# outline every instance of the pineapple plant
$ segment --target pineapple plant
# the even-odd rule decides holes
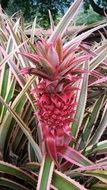
[[[100,44],[93,44],[92,47],[85,44],[83,40],[95,31],[107,26],[107,23],[103,23],[88,31],[78,36],[74,36],[69,41],[63,38],[64,33],[80,7],[82,0],[76,0],[69,9],[50,36],[48,38],[37,38],[36,43],[34,36],[36,22],[35,18],[32,28],[32,34],[29,40],[24,32],[22,21],[19,19],[15,22],[1,11],[1,28],[0,32],[2,37],[0,40],[0,79],[1,83],[0,90],[0,175],[0,189],[23,189],[27,190],[32,189],[43,190],[56,189],[63,190],[68,189],[79,190],[84,190],[107,189],[107,184],[106,180],[107,174],[107,164],[106,160],[107,142],[104,138],[106,133],[107,120],[106,71],[106,57],[107,53],[106,42],[104,38]]]
[[[68,146],[73,136],[70,133],[70,123],[74,121],[74,115],[76,107],[76,100],[78,89],[79,91],[78,85],[78,81],[81,80],[81,74],[86,71],[81,68],[81,66],[86,60],[88,56],[84,55],[80,56],[75,56],[76,50],[78,53],[79,49],[73,49],[69,54],[69,47],[63,49],[63,43],[61,39],[57,39],[55,43],[48,43],[42,40],[36,41],[36,48],[37,54],[23,53],[23,55],[33,62],[34,67],[30,68],[26,67],[21,69],[21,74],[32,74],[36,76],[39,76],[39,80],[37,85],[31,92],[35,98],[35,104],[38,109],[36,113],[37,117],[39,120],[40,126],[42,130],[43,135],[43,139],[40,140],[45,143],[47,152],[52,159],[56,162],[58,161],[58,157],[57,152]]]

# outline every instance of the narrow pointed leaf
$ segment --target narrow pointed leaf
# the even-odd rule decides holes
[[[41,168],[40,169],[38,182],[37,186],[37,190],[41,190],[39,189],[44,190],[50,190],[51,181],[54,167],[54,162],[52,161],[51,160],[48,156],[45,156],[43,160],[42,159]]]
[[[106,83],[107,81],[107,77],[103,77],[90,84],[90,86],[102,83]]]
[[[5,97],[5,100],[8,104],[9,102],[13,96],[14,92],[15,84],[16,83],[15,79],[13,79],[10,84],[8,91]],[[5,116],[6,112],[6,108],[3,107],[2,112],[0,118],[1,122],[2,121],[4,116]]]
[[[73,171],[78,172],[87,171],[85,172],[89,171],[100,170],[105,169],[106,171],[107,167],[107,161],[104,161],[100,163],[96,163],[89,166],[83,166],[78,168]],[[72,172],[72,171],[71,170],[71,172]]]
[[[23,132],[26,136],[27,138],[30,142],[34,150],[39,162],[41,162],[42,156],[39,146],[37,145],[32,136],[30,130],[22,120],[17,114],[18,113],[16,113],[6,104],[2,98],[1,96],[0,99],[0,100],[2,104],[6,107],[13,117],[19,125]]]
[[[78,36],[74,38],[70,41],[68,42],[64,45],[64,49],[71,46],[72,45],[77,43],[79,45],[81,42],[82,41],[94,32],[100,29],[101,28],[103,28],[107,26],[107,23],[100,25],[83,33]]]
[[[106,103],[103,113],[101,120],[98,127],[94,133],[89,143],[89,145],[95,144],[98,143],[98,142],[101,137],[107,126],[107,103]]]
[[[11,180],[1,177],[0,178],[0,185],[1,185],[8,188],[12,190],[17,190],[15,189],[19,190],[23,190],[21,189],[26,190],[30,190],[26,187],[25,187],[22,185]]]
[[[15,113],[20,113],[26,101],[26,98],[24,96],[27,91],[34,80],[34,76],[30,78],[26,84],[23,89],[18,95],[15,99],[13,103],[12,104],[11,108],[17,112]],[[12,117],[10,113],[8,112],[7,112],[3,121],[1,124],[0,129],[0,148],[3,152],[4,148],[4,146],[7,134],[10,129],[11,124],[10,126],[10,124],[12,120]],[[5,149],[6,151],[6,146]],[[35,108],[34,109],[35,111]]]
[[[8,56],[3,59],[0,63],[0,67],[8,61],[11,57],[12,56],[26,43],[27,43],[28,40],[26,40],[26,41],[22,43],[18,46],[10,53],[9,52]]]
[[[61,155],[62,158],[63,156],[63,158],[71,163],[81,167],[81,166],[85,166],[90,165],[93,163],[89,160],[78,151],[70,147],[64,147],[66,148],[62,148],[62,149],[58,151],[59,155]]]
[[[50,10],[48,10],[50,23],[50,27],[53,32],[54,29],[54,21]]]
[[[1,172],[4,173],[15,176],[18,178],[19,178],[25,181],[29,181],[27,182],[29,183],[35,187],[36,182],[34,178],[35,177],[33,177],[29,174],[25,172],[19,168],[13,165],[6,162],[0,161],[0,174]]]
[[[55,170],[52,180],[53,187],[54,185],[57,189],[58,187],[58,190],[85,190],[87,189],[83,186],[79,184],[79,183],[72,179],[68,177],[62,173],[56,170]]]
[[[102,106],[105,96],[104,94],[103,96],[102,96],[97,100],[96,101],[94,106],[93,107],[93,111],[92,109],[91,114],[87,123],[86,126],[85,126],[81,137],[82,137],[80,142],[79,145],[79,150],[80,150],[86,146],[90,137],[91,133],[93,129],[93,127],[99,115],[100,110]]]
[[[75,122],[73,123],[71,128],[72,130],[71,132],[73,136],[77,136],[78,134],[78,132],[82,122],[85,109],[86,102],[87,98],[87,94],[88,78],[88,73],[84,73],[83,77],[83,81],[82,79],[81,82],[80,93],[78,99],[78,104],[76,110],[77,110],[76,113],[75,118]],[[84,68],[84,69],[88,70],[88,65],[86,61]]]
[[[31,43],[34,44],[35,35],[36,27],[37,17],[35,17],[34,21],[33,21],[31,33],[31,37],[30,40],[31,38]]]
[[[87,147],[85,151],[85,153],[86,155],[92,153],[90,154],[98,153],[107,152],[107,140],[103,140],[105,141],[102,141],[93,145]]]
[[[52,34],[48,40],[48,42],[53,42],[61,36],[63,36],[63,35],[71,21],[71,19],[73,19],[75,15],[78,11],[78,9],[79,9],[82,2],[82,0],[78,0],[74,1],[74,2],[68,10],[62,19],[57,26]]]
[[[106,49],[104,45],[104,48],[96,57],[92,59],[90,63],[90,67],[89,70],[91,71],[95,69],[95,68],[99,66],[99,65],[103,60],[107,58],[107,47]]]
[[[85,172],[87,176],[88,175],[95,177],[101,181],[107,184],[107,170],[97,170],[93,171],[89,171]]]

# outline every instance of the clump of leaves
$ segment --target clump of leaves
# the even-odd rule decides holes
[[[71,20],[77,12],[82,0],[77,0],[69,9],[47,41],[42,39],[38,40],[35,47],[34,41],[35,21],[33,23],[31,39],[28,39],[24,32],[22,19],[18,19],[16,23],[6,15],[1,12],[0,31],[1,35],[0,42],[0,82],[0,148],[0,187],[11,189],[36,189],[40,190],[57,189],[61,190],[70,189],[76,190],[95,189],[107,189],[107,163],[106,159],[107,147],[106,133],[107,119],[107,106],[106,83],[107,79],[106,74],[106,58],[107,54],[106,39],[103,38],[102,43],[89,47],[82,41],[93,32],[107,25],[106,23],[98,26],[76,37],[74,37],[66,43],[63,38],[64,33]],[[56,107],[62,117],[53,118]],[[47,114],[52,107],[51,114]],[[27,74],[23,76],[21,72]]]

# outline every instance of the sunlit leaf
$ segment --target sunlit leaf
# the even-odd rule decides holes
[[[52,177],[54,167],[54,163],[55,162],[51,161],[51,159],[47,156],[46,155],[42,161],[40,170],[39,175],[38,183],[37,186],[37,190],[41,190],[40,189],[44,190],[48,189],[46,190],[50,190],[50,188]]]
[[[53,42],[58,38],[61,36],[63,36],[63,35],[71,21],[74,17],[80,7],[80,6],[82,2],[82,0],[76,0],[71,6],[66,13],[62,19],[57,26],[52,34],[48,40],[48,42]]]
[[[56,170],[55,171],[52,179],[52,183],[56,188],[57,186],[58,190],[66,190],[64,189],[71,190],[86,190],[86,188],[85,187],[81,185],[77,182],[75,180],[71,179],[62,173]]]
[[[76,109],[75,122],[72,124],[71,129],[72,129],[71,133],[73,136],[77,136],[78,134],[79,129],[81,125],[83,118],[86,104],[87,96],[88,79],[88,73],[84,73],[83,78],[81,81],[80,88],[79,86],[80,90],[78,98],[78,104]],[[86,61],[84,68],[84,69],[88,70],[88,64]]]
[[[85,151],[86,154],[90,154],[91,152],[91,154],[98,153],[106,152],[107,150],[107,140],[103,140],[105,141],[102,141],[93,145],[87,147]]]

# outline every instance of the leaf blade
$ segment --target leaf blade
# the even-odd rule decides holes
[[[39,189],[44,190],[50,190],[51,180],[53,172],[54,166],[54,162],[48,157],[50,156],[44,156],[44,159],[42,161],[41,168],[40,169],[38,182],[37,186],[37,190],[41,190]]]
[[[87,189],[83,186],[79,184],[79,183],[72,179],[66,176],[62,173],[56,170],[55,170],[52,181],[53,187],[54,185],[57,189],[58,187],[58,190],[66,190],[64,189],[71,190],[85,190]]]

